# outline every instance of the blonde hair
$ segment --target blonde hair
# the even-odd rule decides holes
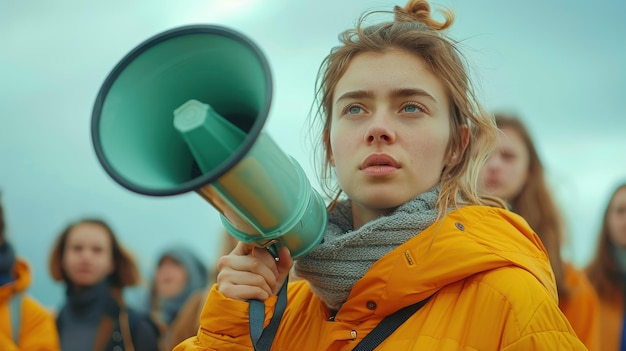
[[[318,73],[316,84],[316,111],[312,123],[321,125],[321,137],[324,150],[320,173],[322,186],[326,195],[337,200],[342,193],[333,176],[330,163],[331,155],[330,137],[332,106],[332,96],[338,82],[346,71],[352,59],[363,52],[385,52],[391,50],[403,50],[422,58],[428,67],[442,82],[450,99],[452,114],[450,120],[451,136],[447,146],[446,155],[450,158],[456,152],[455,163],[444,168],[441,175],[440,190],[437,206],[440,218],[452,206],[458,206],[459,202],[504,207],[503,201],[479,194],[478,185],[479,173],[495,145],[497,130],[493,117],[484,110],[478,100],[462,55],[459,51],[458,44],[444,35],[443,31],[452,25],[455,15],[448,9],[440,11],[444,17],[444,22],[438,22],[431,17],[429,3],[424,0],[412,0],[404,8],[396,6],[393,11],[394,21],[370,25],[364,24],[371,15],[381,12],[372,11],[361,16],[355,28],[345,31],[340,37],[341,45],[332,49],[329,55],[323,60]],[[466,126],[469,130],[469,139],[464,141],[462,130]]]

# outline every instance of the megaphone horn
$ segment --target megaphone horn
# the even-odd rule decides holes
[[[263,247],[274,244],[288,246],[294,259],[304,255],[322,240],[328,217],[323,199],[311,186],[303,170],[293,158],[285,154],[262,129],[270,110],[272,91],[272,79],[268,63],[261,51],[250,39],[231,29],[213,25],[193,25],[171,29],[146,40],[125,56],[108,75],[97,96],[92,115],[91,133],[96,155],[106,172],[120,185],[136,193],[153,196],[167,196],[195,191],[220,212],[225,229],[236,239]]]

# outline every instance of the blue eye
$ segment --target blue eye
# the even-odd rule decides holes
[[[350,114],[358,114],[362,112],[362,111],[361,107],[353,105],[349,107],[348,112]]]
[[[410,102],[412,101],[408,102],[403,106],[402,107],[402,112],[411,113],[423,112],[427,110],[420,104],[416,102]]]
[[[413,105],[408,105],[404,106],[404,112],[417,112],[417,106]]]

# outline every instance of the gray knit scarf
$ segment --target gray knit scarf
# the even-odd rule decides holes
[[[436,203],[439,192],[439,185],[418,196],[394,210],[391,214],[378,218],[367,223],[357,230],[353,230],[351,202],[347,200],[338,203],[329,215],[329,221],[324,239],[321,244],[295,263],[295,272],[297,276],[306,279],[309,283],[313,292],[332,310],[338,310],[347,299],[354,284],[361,279],[373,264],[382,257],[397,247],[418,234],[424,229],[433,224],[437,216]]]

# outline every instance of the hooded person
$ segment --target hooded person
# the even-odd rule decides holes
[[[183,247],[173,247],[163,252],[159,257],[158,262],[151,286],[150,295],[148,302],[148,307],[152,316],[159,324],[161,328],[162,336],[161,345],[167,344],[166,340],[169,338],[169,329],[176,319],[180,311],[185,303],[194,293],[205,289],[208,283],[209,274],[206,267],[191,250]]]

